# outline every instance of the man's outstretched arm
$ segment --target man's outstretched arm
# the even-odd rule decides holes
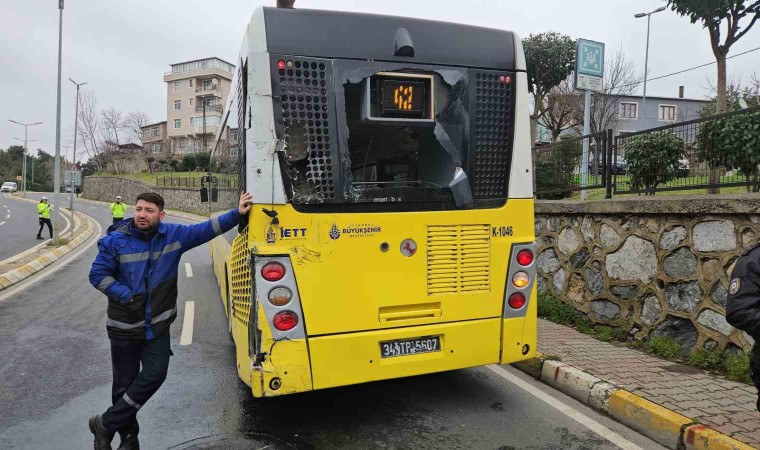
[[[208,242],[215,237],[228,231],[239,224],[245,214],[247,214],[251,206],[251,195],[246,192],[241,192],[238,208],[231,210],[226,213],[199,224],[190,225],[181,227],[180,236],[180,240],[185,251]]]

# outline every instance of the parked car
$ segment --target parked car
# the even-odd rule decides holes
[[[17,183],[15,182],[4,182],[0,188],[0,192],[16,192],[17,190]]]
[[[614,160],[611,169],[611,173],[621,175],[627,173],[627,163],[622,156],[617,156]],[[603,166],[601,162],[599,162],[597,168],[597,172],[599,175],[603,174]],[[593,163],[590,162],[588,172],[593,174]]]

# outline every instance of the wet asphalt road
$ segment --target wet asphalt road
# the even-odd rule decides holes
[[[0,197],[0,261],[4,260],[44,242],[35,238],[37,232],[39,228],[37,210],[34,204],[17,199],[9,194],[3,193]],[[39,201],[40,195],[29,193],[27,198],[33,198]],[[46,226],[42,235],[45,239],[49,238],[48,230]],[[67,224],[63,219],[61,223],[64,228]],[[64,206],[68,207],[68,196]]]
[[[486,367],[333,389],[271,399],[254,399],[235,373],[234,349],[227,335],[226,319],[208,258],[207,244],[185,254],[180,271],[178,320],[172,326],[173,355],[167,381],[139,413],[142,449],[266,448],[271,449],[603,449],[619,448],[579,423]],[[87,418],[105,410],[109,404],[111,371],[108,341],[105,331],[106,299],[87,282],[87,274],[97,248],[93,245],[69,264],[54,266],[13,295],[0,294],[0,447],[30,449],[91,449],[92,437],[87,428]],[[657,449],[662,447],[509,367],[508,373],[598,422],[642,449]],[[179,346],[186,301],[195,301],[195,324],[192,345]],[[111,221],[106,207],[79,202],[78,209],[98,220],[104,231]],[[187,278],[183,263],[191,263],[194,277]]]

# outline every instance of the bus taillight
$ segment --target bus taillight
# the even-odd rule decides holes
[[[262,267],[261,272],[262,277],[268,281],[278,281],[284,277],[285,273],[285,267],[281,264],[277,262],[270,262]]]
[[[293,329],[298,323],[298,316],[294,313],[290,311],[284,311],[275,315],[273,320],[273,324],[275,328],[279,331],[287,331]]]
[[[512,281],[514,286],[518,288],[522,288],[527,287],[530,281],[529,276],[526,272],[517,272],[513,277]]]
[[[291,290],[286,287],[281,286],[272,289],[269,293],[268,298],[270,303],[275,306],[283,306],[287,304],[291,301],[292,295]]]
[[[529,250],[523,250],[518,253],[517,257],[517,261],[520,265],[524,266],[528,266],[533,263],[534,257],[533,252]]]
[[[508,303],[511,308],[516,310],[522,308],[526,303],[526,299],[523,294],[518,292],[513,294],[509,298]]]

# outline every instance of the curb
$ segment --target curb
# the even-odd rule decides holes
[[[95,229],[94,220],[88,216],[79,212],[75,212],[75,223],[70,226],[76,227],[76,221],[82,222],[86,223],[85,229],[73,240],[65,245],[61,246],[41,255],[26,263],[10,271],[0,274],[0,291],[7,289],[41,271],[45,268],[72,251],[85,242],[93,235]]]
[[[747,450],[755,448],[701,424],[697,420],[686,417],[565,363],[546,359],[539,353],[536,358],[512,364],[516,368],[536,378],[558,390],[609,416],[664,446],[671,449],[718,450]]]

